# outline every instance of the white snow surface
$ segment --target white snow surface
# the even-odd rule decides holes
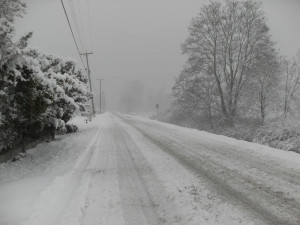
[[[192,129],[176,126],[137,116],[106,113],[95,117],[91,123],[86,124],[84,117],[77,117],[70,122],[79,126],[79,132],[60,136],[55,141],[41,144],[27,152],[26,156],[19,161],[0,164],[0,225],[89,225],[100,224],[107,225],[180,224],[185,225],[218,224],[222,225],[247,224],[289,224],[296,225],[300,223],[300,154],[283,151],[260,145]]]

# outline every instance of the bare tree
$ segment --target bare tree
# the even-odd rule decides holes
[[[265,49],[258,54],[253,67],[248,71],[252,73],[253,79],[247,83],[248,87],[248,93],[249,95],[253,94],[252,101],[257,108],[258,105],[259,112],[261,119],[261,125],[264,125],[265,119],[267,115],[274,107],[276,103],[276,95],[278,94],[280,75],[280,66],[279,55],[277,51],[272,47],[274,44],[268,40],[266,40],[267,42],[261,44],[261,49]]]
[[[289,60],[285,59],[282,60],[283,80],[283,89],[284,93],[283,102],[283,114],[285,120],[287,116],[291,109],[291,105],[293,101],[295,99],[300,88],[300,67],[299,69],[300,63],[300,50],[295,58],[294,56],[293,59]]]
[[[213,116],[219,109],[219,103],[217,99],[217,89],[213,77],[208,75],[204,73],[197,63],[189,61],[180,75],[176,80],[175,86],[173,88],[173,95],[179,105],[187,111],[193,113],[191,114],[197,115],[200,113],[206,117],[209,121],[210,125],[213,130],[214,126],[213,121]]]
[[[261,45],[270,39],[269,30],[265,22],[264,14],[261,8],[261,4],[256,2],[249,1],[243,2],[238,2],[226,1],[225,6],[218,2],[212,2],[208,5],[202,7],[201,11],[198,17],[193,18],[189,29],[190,35],[182,46],[183,52],[189,55],[189,57],[196,57],[208,75],[213,76],[217,87],[220,100],[220,106],[222,112],[229,122],[233,123],[234,119],[236,115],[242,92],[246,82],[252,77],[249,71],[255,64],[255,60],[262,50]]]

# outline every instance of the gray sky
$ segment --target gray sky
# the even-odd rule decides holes
[[[188,35],[187,28],[192,17],[196,16],[202,4],[207,3],[207,0],[72,0],[78,20],[78,25],[81,32],[82,46],[78,40],[81,51],[88,50],[94,53],[90,58],[90,62],[95,95],[99,95],[99,91],[97,78],[103,78],[103,88],[106,94],[107,105],[112,109],[118,105],[120,90],[125,83],[131,80],[141,80],[147,88],[155,92],[164,87],[169,92],[174,83],[174,79],[182,69],[186,57],[181,55],[180,45]],[[29,31],[35,32],[30,44],[31,47],[36,47],[42,52],[73,58],[79,62],[80,60],[63,11],[60,0],[26,0],[28,6],[26,15],[16,23],[17,37]],[[282,54],[292,56],[300,47],[300,0],[263,0],[263,6],[273,38]],[[89,33],[88,13],[87,1],[89,2],[91,19],[91,37]],[[70,9],[70,0],[64,0],[67,9]],[[76,26],[72,22],[74,31]],[[71,11],[68,11],[71,18]]]

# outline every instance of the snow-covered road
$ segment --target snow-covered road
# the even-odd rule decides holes
[[[34,149],[29,151],[28,155],[19,162],[0,164],[0,225],[6,225],[92,225],[96,224],[111,225],[151,225],[169,224],[196,225],[219,224],[296,225],[300,225],[300,154],[286,152],[255,144],[150,120],[141,117],[107,113],[99,116],[87,125],[81,121],[79,133],[64,136],[54,142],[41,144]]]

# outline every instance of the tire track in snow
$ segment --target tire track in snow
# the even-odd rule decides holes
[[[21,224],[26,225],[64,225],[69,224],[75,225],[80,223],[81,208],[85,198],[84,196],[87,191],[87,188],[89,183],[90,175],[86,169],[93,154],[95,149],[94,146],[102,130],[100,125],[97,131],[84,151],[77,160],[71,172],[64,175],[56,177],[50,185],[43,191],[41,193],[32,213],[26,221]],[[79,216],[74,218],[74,215],[78,215]]]
[[[103,129],[103,135],[98,140],[97,149],[97,153],[94,158],[91,167],[94,172],[92,174],[88,192],[83,212],[83,216],[81,219],[83,225],[120,225],[124,224],[123,211],[120,203],[121,201],[120,196],[117,165],[117,150],[115,144],[115,140],[112,134],[113,130],[110,118],[108,118],[108,122]]]
[[[271,198],[276,198],[283,203],[291,206],[291,208],[297,208],[300,204],[300,177],[295,169],[287,168],[271,160],[259,158],[253,154],[245,152],[239,152],[235,150],[236,146],[229,145],[220,143],[210,143],[206,140],[199,139],[195,143],[195,138],[191,138],[187,141],[183,141],[182,137],[170,132],[169,132],[167,136],[163,132],[167,132],[165,127],[161,126],[159,128],[147,123],[147,126],[139,124],[144,129],[155,134],[159,133],[167,139],[174,143],[178,143],[182,147],[184,144],[185,149],[203,159],[212,163],[218,167],[222,173],[228,169],[233,174],[251,185],[255,188],[261,189],[268,193]],[[182,143],[188,143],[187,145]]]
[[[254,168],[269,174],[275,177],[279,177],[284,181],[282,182],[287,182],[300,187],[300,176],[294,168],[289,168],[288,165],[283,165],[276,163],[270,159],[268,159],[268,163],[270,161],[272,162],[266,167],[266,160],[261,161],[263,159],[256,157],[249,149],[249,152],[241,152],[238,154],[236,147],[227,143],[217,142],[214,140],[201,139],[201,144],[197,143],[193,143],[193,148],[197,149],[201,149],[205,148],[208,153],[212,154],[212,158],[220,157],[231,159],[231,163],[242,161],[245,167],[246,165],[249,169]],[[160,125],[158,128],[158,124],[145,123],[145,124],[149,130],[150,127],[152,131],[163,132],[168,133],[168,137],[172,137],[174,139],[178,141],[182,139],[177,132],[170,132],[170,129]],[[191,146],[195,139],[200,137],[195,135],[193,132],[189,132],[191,136],[190,136],[188,140],[184,140]],[[123,117],[128,123],[133,122],[129,117]],[[282,169],[282,166],[286,167],[286,171]]]
[[[197,155],[194,149],[186,145],[181,144],[178,140],[169,137],[165,133],[154,131],[143,124],[128,120],[121,116],[119,117],[133,127],[134,127],[153,143],[173,157],[180,163],[188,169],[200,176],[200,179],[205,179],[225,200],[241,206],[246,211],[251,212],[253,220],[258,220],[258,224],[297,225],[300,219],[296,216],[300,213],[298,204],[281,197],[281,194],[271,193],[268,189],[254,190],[248,190],[249,186],[254,185],[242,181],[246,179],[242,175],[235,171],[230,170],[217,163],[212,162],[210,159],[202,155]],[[251,198],[256,196],[256,199]],[[263,201],[267,203],[265,205]],[[275,205],[279,203],[279,206]]]
[[[118,163],[119,185],[121,195],[124,219],[125,219],[125,225],[157,225],[165,223],[162,217],[161,219],[157,211],[159,205],[153,201],[153,199],[146,184],[143,173],[151,173],[151,171],[138,148],[130,137],[123,128],[116,124],[114,131],[115,140],[118,140],[117,144],[118,154]],[[154,179],[152,180],[150,185],[155,185]]]
[[[86,206],[84,212],[84,216],[82,224],[87,225],[142,225],[159,225],[164,224],[169,225],[182,224],[176,222],[178,218],[177,208],[172,202],[166,194],[164,187],[158,179],[152,169],[152,164],[145,159],[141,151],[137,146],[134,140],[123,127],[113,116],[109,116],[107,126],[104,130],[101,139],[99,139],[98,152],[94,161],[98,163],[91,166],[95,172],[92,176],[86,202]]]

